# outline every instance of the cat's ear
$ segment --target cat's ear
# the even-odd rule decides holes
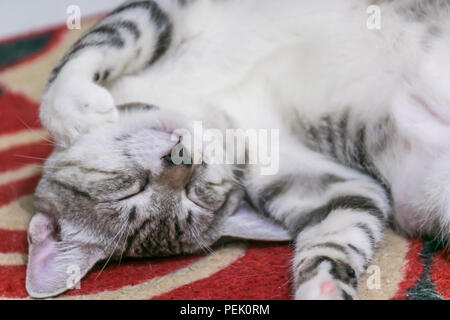
[[[232,237],[236,238],[257,240],[276,241],[288,241],[292,240],[292,237],[286,229],[258,213],[247,205],[242,204],[234,214],[227,218],[222,225],[221,233],[222,237]]]
[[[28,235],[29,247],[29,251],[26,281],[26,289],[30,296],[34,298],[43,298],[55,296],[73,288],[86,273],[93,267],[95,263],[103,258],[103,251],[94,246],[86,244],[67,241],[59,241],[57,238],[57,229],[55,223],[46,215],[39,213],[32,218],[30,225]]]

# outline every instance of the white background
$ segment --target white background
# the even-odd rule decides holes
[[[78,5],[81,9],[82,17],[98,13],[106,12],[118,6],[119,4],[124,2],[124,0],[0,0],[0,39],[30,31],[37,28],[43,28],[64,23],[68,17],[67,10],[68,6],[73,5]]]

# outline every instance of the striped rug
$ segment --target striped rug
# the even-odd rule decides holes
[[[33,191],[40,177],[42,161],[52,152],[52,145],[47,132],[42,128],[38,118],[39,102],[48,76],[52,68],[71,44],[82,34],[83,30],[70,31],[61,26],[0,41],[0,299],[28,299],[24,286],[27,255],[26,229],[32,214]],[[292,247],[288,244],[282,244],[247,242],[216,248],[213,253],[164,259],[127,260],[119,264],[111,264],[103,272],[99,265],[83,279],[80,287],[63,295],[59,299],[291,299],[291,289],[289,264],[292,258]],[[360,298],[366,299],[450,299],[450,257],[437,243],[430,239],[418,239],[408,240],[387,231],[379,252],[360,284]],[[93,24],[94,18],[83,22],[84,30]]]

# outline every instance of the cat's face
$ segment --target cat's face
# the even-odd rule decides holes
[[[94,131],[82,137],[68,149],[55,151],[46,163],[43,176],[35,193],[35,215],[29,228],[30,255],[27,278],[27,289],[34,297],[43,297],[57,294],[68,289],[63,283],[68,275],[67,268],[78,268],[82,277],[97,261],[108,258],[161,256],[193,252],[210,245],[220,236],[217,226],[221,220],[235,210],[242,196],[234,186],[231,168],[222,165],[188,164],[175,165],[172,158],[183,150],[183,160],[194,151],[183,145],[183,137],[172,133],[178,128],[189,129],[188,125],[167,119],[174,119],[158,111],[152,117],[142,116],[129,116],[130,119]]]

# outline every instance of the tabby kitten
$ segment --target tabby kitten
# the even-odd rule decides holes
[[[357,283],[371,261],[386,225],[390,224],[409,235],[432,234],[448,241],[450,233],[450,58],[450,10],[448,1],[274,0],[148,0],[127,2],[100,21],[72,47],[52,72],[41,106],[41,119],[56,143],[55,151],[46,162],[43,176],[36,191],[34,216],[29,227],[29,259],[26,284],[30,296],[39,298],[57,295],[67,290],[68,267],[77,264],[83,277],[97,261],[111,258],[164,256],[195,252],[210,246],[223,237],[295,241],[295,256],[292,265],[294,297],[298,299],[357,299]],[[276,174],[262,174],[262,163],[237,164],[194,162],[175,163],[174,155],[189,159],[201,158],[203,151],[185,143],[200,120],[205,129],[275,130],[278,135]],[[367,6],[377,4],[381,14],[381,29],[367,27]],[[236,154],[248,160],[248,149]]]

